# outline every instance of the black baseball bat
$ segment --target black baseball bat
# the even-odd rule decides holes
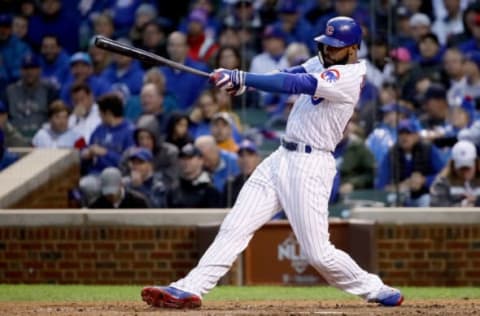
[[[104,36],[97,35],[95,38],[94,42],[96,46],[102,49],[122,55],[134,58],[147,63],[156,64],[163,64],[176,69],[198,75],[206,77],[210,77],[210,74],[204,71],[199,70],[171,60],[144,50],[134,47],[125,44],[111,39]]]

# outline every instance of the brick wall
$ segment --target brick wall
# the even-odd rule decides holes
[[[457,224],[453,225],[441,224],[418,225],[413,224],[403,225],[391,225],[383,224],[376,227],[378,265],[381,277],[388,283],[398,285],[421,286],[480,286],[480,224]]]
[[[77,186],[80,178],[80,169],[79,164],[73,164],[64,171],[60,173],[56,176],[49,180],[38,188],[28,194],[9,208],[15,209],[18,208],[48,209],[57,208],[67,208],[72,207],[69,202],[69,191]]]

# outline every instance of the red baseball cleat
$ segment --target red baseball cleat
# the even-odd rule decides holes
[[[189,309],[199,308],[201,305],[201,301],[200,297],[191,293],[187,292],[171,287],[166,287],[152,286],[143,288],[141,294],[143,302],[144,301],[149,305],[155,307],[166,308]]]

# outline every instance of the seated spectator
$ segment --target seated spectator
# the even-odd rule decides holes
[[[67,53],[63,50],[58,41],[57,37],[51,35],[47,35],[42,39],[41,48],[40,63],[42,71],[42,76],[45,80],[49,81],[53,84],[59,89],[67,80],[69,76],[69,57]]]
[[[139,193],[130,190],[126,188],[122,181],[122,177],[119,169],[113,167],[109,167],[102,171],[100,175],[101,192],[101,196],[90,205],[89,208],[97,209],[114,208],[122,209],[137,208],[149,208],[146,199]]]
[[[398,128],[398,142],[390,150],[383,160],[378,170],[379,180],[375,187],[378,189],[384,189],[390,192],[396,192],[398,185],[398,190],[403,196],[393,196],[397,201],[401,201],[404,206],[415,206],[422,207],[429,206],[430,202],[429,189],[435,177],[444,166],[444,162],[442,154],[436,147],[429,143],[422,142],[419,135],[419,129],[417,125],[413,120],[407,119],[400,122]]]
[[[188,55],[192,60],[208,63],[211,58],[215,55],[219,48],[218,44],[215,41],[212,34],[207,33],[206,30],[208,19],[208,13],[204,10],[199,8],[191,11],[188,17],[186,34],[187,32],[187,40],[189,48]]]
[[[32,54],[29,46],[12,33],[12,16],[7,13],[0,13],[0,54],[2,61],[0,69],[0,89],[2,89],[9,84],[14,82],[20,78],[20,71],[23,58],[24,57]]]
[[[396,126],[398,122],[408,117],[411,111],[403,105],[394,103],[395,104],[387,104],[381,107],[382,117],[382,122],[370,133],[365,141],[367,146],[374,155],[376,165],[379,166],[390,149],[397,141],[397,130]]]
[[[204,169],[204,162],[201,151],[192,144],[187,144],[179,151],[180,177],[180,182],[178,187],[170,189],[167,193],[167,208],[212,208],[221,207],[221,194],[214,186],[208,174]]]
[[[153,20],[144,25],[142,29],[140,41],[137,45],[141,48],[147,51],[164,57],[168,56],[166,48],[166,34],[161,25]],[[155,68],[151,63],[147,62],[141,62],[143,69],[150,69]]]
[[[160,91],[158,86],[152,83],[146,83],[142,88],[140,97],[141,101],[142,113],[144,115],[153,115],[157,118],[159,125],[159,136],[164,136],[165,130],[168,120],[168,115],[165,113],[163,105],[164,98],[163,97],[163,93]]]
[[[182,147],[188,143],[192,143],[193,141],[188,129],[189,119],[188,115],[176,112],[178,113],[172,113],[167,124],[165,141],[174,145],[180,150]]]
[[[28,55],[22,59],[21,79],[17,82],[8,86],[6,93],[9,111],[9,119],[12,124],[19,129],[23,136],[29,139],[35,134],[48,119],[48,105],[53,101],[58,98],[58,90],[50,83],[41,80],[40,75],[41,72],[39,60],[35,55]]]
[[[129,31],[129,36],[128,36],[136,47],[140,47],[142,42],[142,38],[143,32],[145,28],[148,23],[155,23],[157,16],[157,12],[155,7],[147,3],[142,4],[136,9],[134,22]]]
[[[163,181],[163,176],[154,172],[153,156],[150,150],[142,147],[136,147],[129,151],[128,162],[130,173],[124,180],[127,188],[142,193],[147,200],[149,207],[156,208],[164,208],[166,205],[166,191],[167,187]]]
[[[101,120],[99,112],[98,105],[94,99],[93,93],[87,83],[79,83],[73,85],[71,89],[71,97],[73,105],[73,111],[69,118],[69,127],[74,129],[78,133],[83,136],[86,142],[89,143],[92,134],[97,127],[101,124]]]
[[[18,38],[23,41],[28,43],[26,37],[28,30],[29,26],[29,22],[27,17],[22,15],[16,15],[13,17],[12,26],[12,33]]]
[[[215,187],[218,191],[223,192],[224,187],[226,182],[229,177],[233,177],[239,174],[240,170],[237,161],[237,155],[220,149],[217,145],[215,139],[210,135],[205,135],[195,139],[195,145],[200,151],[202,155],[205,169],[211,176]]]
[[[453,147],[451,157],[446,166],[440,173],[433,183],[430,192],[431,199],[430,206],[456,207],[467,207],[480,206],[480,175],[479,173],[480,163],[477,157],[477,150],[473,143],[466,141],[459,141]]]
[[[8,110],[5,104],[0,100],[0,130],[2,130],[4,134],[4,142],[6,147],[24,147],[31,146],[31,143],[19,132],[17,128],[10,123],[8,119]]]
[[[91,174],[97,174],[107,167],[118,167],[119,165],[121,156],[125,150],[133,145],[133,135],[134,127],[132,123],[124,119],[123,114],[123,105],[121,99],[116,95],[111,94],[101,97],[98,102],[102,123],[96,128],[91,137],[87,148],[83,149],[81,155],[85,169]]]
[[[7,147],[5,145],[5,139],[3,131],[0,128],[0,171],[2,171],[15,162],[19,159],[19,155],[9,152]]]
[[[177,110],[178,106],[177,104],[177,100],[174,94],[166,90],[166,80],[165,76],[159,69],[155,67],[148,70],[144,75],[143,81],[144,85],[148,83],[152,83],[156,85],[158,90],[162,93],[163,97],[163,107],[166,114],[170,113]]]
[[[224,206],[228,207],[232,207],[236,200],[240,191],[244,184],[250,176],[261,161],[261,158],[258,152],[256,145],[251,141],[246,139],[240,143],[238,151],[238,163],[240,172],[237,176],[228,178],[223,191],[223,202]]]
[[[104,79],[100,77],[95,76],[93,72],[93,64],[91,58],[87,53],[81,52],[76,52],[70,59],[70,76],[67,82],[63,83],[60,97],[67,103],[67,105],[71,106],[71,102],[70,95],[71,87],[76,83],[87,83],[92,90],[95,97],[97,98],[100,96],[105,94],[110,91],[110,83]]]
[[[111,63],[103,73],[102,76],[105,80],[113,84],[119,85],[120,84],[128,88],[129,95],[136,95],[140,94],[143,78],[143,70],[140,65],[139,61],[127,56],[122,55],[118,54],[113,54],[113,63]],[[131,42],[127,39],[122,38],[117,40],[121,43],[127,45],[132,46]]]
[[[339,176],[340,176],[340,185],[339,189],[340,197],[343,197],[355,190],[364,189],[373,189],[374,180],[375,162],[372,153],[369,151],[364,142],[354,131],[358,127],[355,122],[350,121],[347,126],[344,132],[344,136],[340,143],[336,147],[334,153]]]
[[[167,86],[167,90],[175,95],[179,110],[186,110],[190,108],[207,85],[207,79],[201,76],[195,75],[187,72],[179,71],[170,67],[164,66],[160,68],[166,78]],[[186,35],[177,31],[170,33],[167,42],[167,51],[171,60],[204,71],[209,71],[207,66],[203,63],[194,61],[187,56],[188,50]]]
[[[237,153],[238,149],[238,145],[233,137],[233,127],[234,123],[229,113],[225,112],[220,112],[215,114],[212,118],[211,123],[211,134],[214,138],[219,148],[228,152]]]
[[[215,92],[212,90],[204,90],[201,94],[196,102],[194,107],[189,116],[190,122],[190,133],[194,139],[204,135],[210,135],[210,126],[211,120],[214,115],[220,111]]]
[[[33,147],[46,148],[74,148],[81,149],[87,145],[81,134],[77,133],[77,131],[68,127],[68,118],[69,112],[64,102],[60,100],[56,100],[50,104],[48,114],[49,120],[48,124],[45,124],[34,136],[32,140]]]
[[[93,75],[99,77],[102,75],[102,74],[112,62],[112,56],[113,54],[106,50],[100,48],[95,45],[93,36],[90,40],[88,47],[88,54],[91,58],[92,65],[93,69]],[[69,74],[70,72],[70,65],[69,67]]]
[[[159,131],[160,127],[156,118],[152,115],[142,115],[138,121],[133,135],[135,146],[148,149],[153,154],[153,164],[155,173],[161,175],[164,183],[167,188],[173,187],[178,184],[179,168],[177,159],[178,155],[178,150],[174,145],[164,141]],[[130,153],[130,149],[129,148],[122,159],[124,162]]]

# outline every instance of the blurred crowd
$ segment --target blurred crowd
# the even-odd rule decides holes
[[[322,33],[329,18],[340,15],[354,17],[363,27],[363,39],[359,55],[367,61],[367,76],[355,113],[334,153],[338,170],[330,200],[332,204],[341,202],[355,191],[368,190],[386,193],[392,205],[415,206],[480,206],[480,173],[477,152],[480,141],[479,103],[480,99],[480,1],[458,0],[423,1],[419,0],[186,0],[169,1],[101,0],[0,0],[0,171],[19,159],[9,148],[31,146],[41,148],[76,148],[81,158],[81,180],[70,197],[80,207],[110,208],[199,208],[231,206],[245,181],[264,156],[262,140],[279,140],[296,96],[275,94],[249,90],[243,95],[234,97],[210,86],[206,78],[108,52],[93,45],[95,35],[102,35],[145,50],[197,69],[209,72],[216,68],[239,69],[262,73],[301,65],[317,55],[314,37]],[[240,113],[262,113],[266,119],[254,127],[251,118]]]

